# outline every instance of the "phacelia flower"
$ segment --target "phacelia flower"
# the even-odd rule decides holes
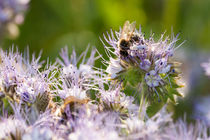
[[[61,100],[61,105],[56,109],[55,114],[61,116],[58,114],[71,114],[84,105],[89,102],[90,98],[91,91],[95,91],[98,89],[98,85],[100,85],[104,82],[103,73],[95,68],[94,65],[95,60],[99,58],[95,56],[96,51],[94,50],[93,49],[88,59],[86,59],[86,57],[88,49],[78,57],[77,58],[76,53],[74,50],[71,55],[69,59],[68,53],[68,49],[67,47],[61,51],[60,55],[62,59],[57,59],[58,66],[62,68],[59,69],[59,73],[57,85],[55,91],[55,96],[59,96]],[[61,115],[64,117],[66,116]],[[70,111],[70,113],[67,112]]]
[[[108,57],[109,55],[110,60],[106,62],[107,66],[106,72],[107,72],[112,80],[123,81],[124,88],[131,87],[137,89],[147,97],[151,101],[156,96],[159,101],[167,101],[167,97],[174,101],[174,95],[180,95],[176,89],[180,87],[176,82],[176,79],[178,79],[179,75],[176,70],[178,63],[173,62],[171,58],[174,54],[175,51],[181,44],[178,46],[174,46],[178,39],[176,37],[172,36],[170,40],[168,36],[164,38],[164,34],[162,34],[160,39],[155,42],[152,34],[149,39],[146,39],[142,33],[140,28],[139,30],[135,29],[135,23],[131,23],[131,24],[127,21],[124,26],[123,29],[118,32],[117,31],[113,32],[111,29],[111,34],[104,35],[104,38],[107,43],[102,42],[105,47]],[[137,88],[141,85],[139,89]]]
[[[1,56],[0,61],[1,59],[0,68],[0,88],[3,93],[14,101],[17,102],[23,101],[22,103],[36,104],[38,110],[44,110],[47,106],[49,101],[50,91],[50,86],[53,84],[51,80],[54,76],[53,72],[50,72],[55,68],[48,66],[48,70],[42,70],[44,71],[40,72],[40,68],[42,67],[43,62],[39,62],[41,56],[39,55],[37,59],[34,54],[31,60],[30,61],[29,52],[24,58],[18,51],[14,53],[13,49],[8,52],[4,52],[2,49],[0,52]]]
[[[83,99],[87,97],[87,92],[89,89],[93,89],[99,82],[103,81],[101,77],[100,78],[101,72],[99,71],[94,69],[94,63],[97,58],[96,56],[95,58],[95,50],[92,51],[89,58],[86,61],[86,57],[88,49],[81,55],[80,55],[78,59],[74,50],[70,58],[69,58],[68,54],[68,50],[67,47],[61,51],[60,55],[62,59],[63,60],[57,59],[57,62],[61,65],[60,76],[60,80],[62,84],[59,85],[61,88],[58,93],[60,97],[64,99],[69,96],[73,96],[79,98],[79,99]]]
[[[125,115],[129,113],[131,114],[134,113],[134,114],[138,112],[138,107],[134,102],[134,98],[132,96],[128,96],[124,93],[120,91],[120,86],[116,87],[111,87],[113,86],[109,85],[109,89],[108,90],[102,89],[99,90],[99,97],[98,97],[102,105],[104,110],[108,110],[117,111]]]

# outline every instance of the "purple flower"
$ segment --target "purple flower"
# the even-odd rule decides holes
[[[109,85],[109,89],[108,90],[102,89],[99,90],[99,94],[100,94],[98,98],[100,99],[102,103],[100,104],[107,104],[103,107],[106,108],[107,106],[111,107],[109,108],[114,110],[112,111],[126,111],[122,109],[126,109],[129,113],[134,113],[138,112],[138,107],[135,103],[134,105],[134,98],[131,96],[126,96],[125,93],[124,93],[120,91],[121,87],[122,86],[115,87],[111,87],[113,86]]]
[[[153,88],[159,86],[159,84],[160,84],[162,79],[161,78],[153,69],[152,71],[148,72],[145,77],[145,80],[148,86]]]
[[[179,76],[175,70],[176,67],[170,58],[172,57],[176,49],[177,49],[183,44],[182,42],[179,46],[175,46],[179,36],[174,37],[173,34],[170,40],[168,36],[164,38],[164,33],[158,41],[154,41],[153,34],[151,35],[149,39],[146,39],[141,31],[141,27],[139,30],[135,29],[135,24],[134,22],[130,24],[127,20],[123,28],[119,32],[111,30],[111,34],[107,33],[107,37],[104,33],[104,38],[107,43],[106,43],[101,39],[106,51],[107,56],[111,59],[109,61],[105,61],[105,65],[107,65],[106,71],[109,75],[110,79],[119,81],[123,80],[128,83],[136,87],[141,83],[146,83],[147,87],[144,87],[144,90],[148,88],[148,92],[155,92],[159,99],[159,94],[164,95],[166,94],[162,93],[157,93],[164,91],[168,85],[172,86],[171,81],[174,81],[174,78]]]
[[[14,52],[13,48],[8,52],[4,52],[2,49],[0,52],[1,56],[0,71],[0,86],[2,91],[6,96],[10,97],[13,101],[17,102],[24,101],[21,103],[37,104],[37,107],[41,110],[45,108],[47,108],[46,107],[48,103],[48,97],[51,91],[50,90],[50,86],[54,84],[53,83],[52,76],[53,78],[55,74],[56,73],[52,71],[56,68],[47,64],[46,69],[44,69],[41,73],[40,68],[43,66],[41,65],[45,62],[39,62],[41,55],[40,57],[41,53],[36,59],[35,54],[33,54],[31,59],[29,56],[29,52],[23,57],[18,51]],[[39,104],[44,105],[40,108],[39,108]]]
[[[129,66],[138,67],[147,73],[148,72],[152,70],[153,70],[157,73],[166,73],[166,74],[171,70],[170,68],[170,64],[168,64],[169,59],[173,54],[175,50],[180,46],[176,47],[175,48],[175,44],[178,39],[176,38],[178,37],[172,37],[171,42],[169,42],[169,38],[167,36],[164,40],[162,35],[158,42],[155,42],[152,36],[147,40],[142,33],[140,27],[139,31],[135,29],[131,36],[128,38],[129,48],[127,51],[128,55],[126,57],[121,55],[120,53],[121,49],[119,45],[122,40],[122,37],[121,39],[122,34],[126,34],[124,31],[120,30],[119,32],[115,32],[115,36],[112,30],[111,35],[107,34],[108,36],[107,38],[104,34],[105,39],[108,44],[113,47],[114,50],[112,50],[102,41],[107,51],[107,55],[110,56],[109,54],[113,54],[118,58],[113,62],[115,62],[119,63],[114,65],[119,65],[124,66],[123,69],[118,68],[119,71],[114,72],[109,70],[107,72],[111,74],[116,73],[118,73],[124,69],[128,68]],[[110,65],[112,65],[113,58],[111,57],[110,63],[112,63]],[[109,65],[108,69],[110,69]]]
[[[67,47],[61,51],[60,55],[62,59],[57,59],[58,64],[61,65],[59,81],[60,79],[61,83],[62,84],[58,83],[58,95],[62,98],[64,99],[69,96],[73,96],[78,98],[79,99],[83,99],[87,97],[87,94],[86,96],[88,90],[91,89],[97,88],[96,85],[103,83],[103,73],[100,71],[95,69],[93,65],[95,60],[99,58],[95,56],[95,50],[92,50],[89,58],[87,60],[86,57],[88,49],[77,58],[75,51],[73,51],[69,59],[68,53],[68,49]]]

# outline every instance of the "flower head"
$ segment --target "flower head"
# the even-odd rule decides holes
[[[41,56],[40,55],[36,58],[34,53],[31,60],[29,56],[29,52],[23,57],[18,51],[14,53],[13,48],[9,52],[5,52],[2,50],[0,51],[1,55],[0,72],[0,88],[3,93],[14,101],[17,102],[27,103],[32,104],[36,104],[39,110],[42,110],[46,108],[48,104],[49,100],[50,87],[52,84],[51,78],[54,77],[53,71],[52,73],[51,71],[55,68],[47,66],[47,70],[40,71],[41,66],[42,67],[43,62],[39,62]]]
[[[104,36],[105,39],[108,44],[107,46],[102,40],[102,42],[105,47],[107,54],[111,58],[107,63],[107,67],[106,71],[110,76],[111,79],[121,81],[119,80],[124,80],[125,86],[130,84],[132,86],[136,88],[141,82],[144,86],[143,89],[147,96],[153,97],[158,96],[159,101],[163,96],[167,96],[174,100],[172,96],[170,91],[172,87],[180,87],[176,83],[174,79],[178,77],[178,73],[175,70],[176,67],[175,62],[172,61],[171,58],[173,56],[174,52],[181,44],[176,47],[175,44],[178,40],[177,37],[172,36],[171,40],[169,37],[164,38],[164,33],[158,41],[154,41],[153,34],[151,35],[149,39],[146,39],[142,33],[140,28],[139,30],[135,29],[135,23],[131,23],[131,24],[127,21],[124,26],[123,29],[118,32],[113,32],[111,29],[111,35],[107,34],[108,37]],[[178,95],[178,92],[175,93]],[[112,48],[108,47],[111,46]]]
[[[58,86],[63,88],[59,91],[59,95],[61,98],[65,98],[69,96],[73,96],[78,98],[81,99],[85,98],[88,96],[86,94],[89,89],[93,89],[99,82],[103,81],[101,77],[100,78],[101,73],[100,71],[94,70],[94,61],[98,58],[96,57],[95,56],[95,50],[92,51],[89,58],[87,60],[86,57],[88,49],[81,55],[80,55],[78,59],[74,50],[70,58],[68,56],[68,51],[67,46],[64,50],[63,48],[60,55],[62,59],[63,60],[57,59],[58,64],[61,66],[60,77],[60,79],[62,84]]]
[[[109,89],[108,90],[102,89],[99,90],[99,95],[98,97],[102,106],[103,106],[103,109],[106,110],[118,111],[120,113],[124,114],[124,115],[128,113],[137,113],[138,111],[138,107],[134,102],[134,98],[132,96],[128,96],[124,93],[120,91],[121,86],[115,87],[111,87],[113,86],[109,85]]]

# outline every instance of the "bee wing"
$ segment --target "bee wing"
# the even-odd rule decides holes
[[[131,23],[129,27],[131,28],[129,29],[131,34],[132,33],[133,33],[135,29],[136,25],[136,21],[135,21]]]
[[[137,22],[132,22],[131,25],[129,21],[126,21],[123,27],[123,30],[122,30],[120,38],[123,39],[127,39],[125,40],[129,39],[130,35],[131,36],[135,29],[136,23]]]

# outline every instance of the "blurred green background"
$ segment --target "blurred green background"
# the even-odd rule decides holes
[[[48,56],[53,59],[57,55],[61,48],[67,45],[71,48],[74,46],[77,52],[82,52],[87,45],[95,46],[99,49],[103,47],[99,40],[99,36],[111,29],[118,30],[120,26],[123,26],[125,20],[136,21],[138,25],[142,25],[146,35],[149,35],[151,30],[158,35],[166,30],[169,35],[172,26],[175,34],[181,32],[181,40],[187,40],[188,49],[209,49],[210,39],[210,1],[208,0],[31,0],[28,11],[26,14],[25,21],[20,27],[20,35],[15,39],[6,38],[3,42],[3,46],[6,48],[12,45],[18,46],[21,50],[29,45],[30,50],[38,52],[42,49],[44,57]]]
[[[206,61],[209,55],[210,47],[210,0],[31,0],[28,11],[26,15],[24,23],[19,27],[20,33],[18,37],[12,40],[9,36],[5,37],[1,45],[6,49],[13,45],[18,47],[22,52],[28,45],[31,52],[35,52],[37,53],[41,50],[43,50],[43,59],[49,57],[53,62],[59,53],[61,48],[67,45],[70,52],[74,47],[77,53],[81,53],[88,45],[96,47],[99,51],[103,53],[103,46],[98,37],[102,37],[103,33],[111,29],[118,30],[120,26],[123,26],[125,20],[136,21],[137,25],[142,25],[142,29],[148,37],[152,29],[156,34],[155,38],[165,31],[170,35],[172,26],[175,34],[180,33],[180,42],[186,40],[187,41],[180,50],[180,55],[178,55],[184,64],[183,65],[183,70],[185,78],[188,83],[188,89],[189,97],[180,101],[181,108],[176,108],[180,112],[190,110],[194,98],[199,94],[210,94],[209,84],[209,80],[203,75],[204,71],[200,67],[200,63]]]

